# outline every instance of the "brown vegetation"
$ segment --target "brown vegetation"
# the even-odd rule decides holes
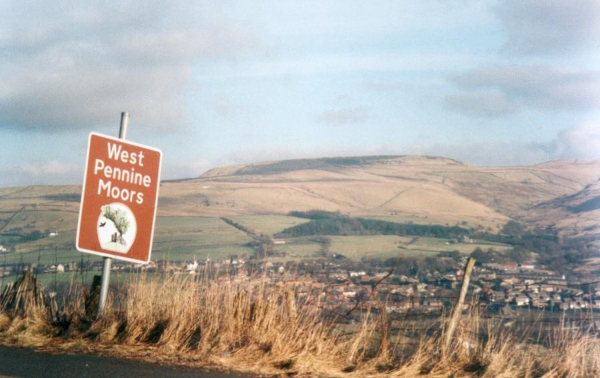
[[[482,167],[467,165],[447,158],[418,156],[372,156],[278,161],[214,169],[196,179],[165,183],[161,186],[160,215],[191,215],[220,216],[258,214],[285,214],[293,210],[305,211],[315,209],[340,212],[354,216],[382,216],[411,217],[416,223],[450,224],[465,221],[472,227],[490,227],[494,232],[511,218],[544,226],[557,224],[566,233],[600,232],[600,229],[587,230],[580,223],[589,219],[592,208],[585,207],[586,211],[574,212],[573,208],[597,197],[597,192],[588,187],[598,180],[600,161],[558,161],[529,166],[511,167]]]
[[[341,327],[333,317],[326,317],[309,301],[303,304],[297,300],[293,283],[267,287],[261,277],[245,280],[235,277],[207,279],[196,276],[148,276],[141,274],[123,290],[112,290],[109,309],[101,319],[95,320],[85,314],[86,296],[82,291],[71,288],[58,312],[51,301],[25,300],[22,289],[38,287],[30,274],[4,293],[0,318],[0,338],[4,343],[41,347],[56,351],[92,351],[165,363],[190,365],[282,376],[374,377],[378,376],[407,377],[419,376],[434,377],[596,377],[600,375],[600,340],[592,335],[558,331],[542,340],[531,340],[533,332],[516,335],[508,331],[494,327],[475,311],[464,317],[448,347],[443,347],[445,319],[441,319],[436,327],[425,327],[414,322],[393,322],[384,311],[365,309],[362,324]],[[14,298],[15,290],[27,306],[23,308],[4,298]],[[34,299],[36,290],[28,290]],[[541,325],[532,324],[532,330]]]
[[[600,161],[558,161],[530,166],[510,167],[478,167],[460,163],[450,159],[416,156],[381,156],[376,157],[294,160],[221,168],[208,172],[199,178],[161,183],[158,216],[234,217],[244,215],[287,214],[291,211],[307,211],[313,209],[341,212],[351,216],[384,217],[401,222],[425,224],[453,225],[460,223],[466,226],[496,232],[511,218],[533,226],[555,225],[567,237],[600,234],[598,223],[600,194],[598,180]],[[33,186],[17,188],[0,188],[0,211],[19,216],[12,220],[8,215],[0,220],[0,229],[5,226],[4,233],[31,232],[30,226],[39,231],[49,228],[62,234],[74,230],[79,204],[80,186]]]

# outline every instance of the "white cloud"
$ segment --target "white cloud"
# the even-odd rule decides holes
[[[596,159],[600,158],[600,122],[586,121],[560,131],[555,139],[549,143],[545,144],[541,144],[536,147],[546,151],[556,158],[563,159],[567,158],[580,159],[586,159],[591,158]]]
[[[0,168],[1,184],[2,187],[29,185],[54,184],[81,184],[83,179],[83,167],[75,164],[62,162],[57,160],[49,160],[45,161],[35,161],[25,162]]]
[[[548,110],[558,109],[577,110],[596,108],[600,107],[600,71],[587,71],[572,69],[563,69],[546,66],[500,65],[489,65],[470,70],[453,76],[449,79],[463,92],[447,97],[446,102],[451,108],[469,114],[495,116],[509,114],[516,110],[516,105]],[[500,107],[497,109],[490,109],[495,105]]]
[[[495,11],[508,35],[508,40],[505,46],[506,50],[512,53],[527,55],[540,54],[563,54],[597,47],[600,36],[600,3],[596,0],[508,0],[499,2]]]
[[[570,1],[556,0],[508,0],[499,2],[491,8],[503,27],[507,40],[501,51],[512,60],[523,61],[529,64],[486,64],[452,76],[450,80],[460,92],[447,96],[444,103],[447,107],[463,114],[478,117],[500,117],[510,115],[521,109],[532,108],[545,111],[552,110],[577,111],[600,108],[600,71],[596,69],[586,69],[582,67],[594,67],[593,59],[600,61],[598,46],[600,38],[600,2],[593,0],[574,0]],[[567,56],[570,67],[557,61]]]
[[[144,6],[131,2],[106,3],[60,2],[51,5],[19,3],[7,8],[0,17],[0,78],[0,128],[14,128],[25,130],[55,131],[111,124],[121,111],[128,110],[139,124],[151,129],[167,129],[186,121],[186,94],[193,85],[192,64],[203,58],[230,56],[254,45],[255,39],[251,33],[223,17],[207,21],[202,19],[202,7],[176,1],[149,3]]]
[[[164,179],[172,179],[197,177],[211,168],[289,159],[302,159],[349,156],[398,155],[424,155],[450,158],[477,166],[515,166],[536,164],[551,160],[562,159],[600,159],[600,122],[585,122],[560,131],[551,141],[544,143],[512,142],[467,142],[450,144],[438,143],[427,143],[406,145],[398,144],[325,145],[309,147],[289,146],[281,145],[268,147],[240,149],[219,159],[208,159],[200,160],[164,170]]]

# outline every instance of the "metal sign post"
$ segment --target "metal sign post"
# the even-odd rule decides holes
[[[80,252],[94,254],[104,257],[97,316],[102,316],[105,310],[111,271],[112,259],[142,264],[147,264],[150,260],[158,200],[162,154],[159,149],[131,142],[126,140],[128,128],[128,113],[122,112],[119,138],[104,135],[93,132],[89,134],[89,139],[76,240],[76,246]]]
[[[103,313],[106,305],[106,301],[108,292],[112,262],[112,258],[108,257],[103,257],[103,266],[101,288],[97,316],[100,317]],[[121,115],[120,127],[119,134],[119,138],[124,140],[126,139],[129,119],[129,114],[126,112],[122,112]]]

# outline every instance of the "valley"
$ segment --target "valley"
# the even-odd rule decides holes
[[[310,220],[289,214],[314,210],[336,213],[348,217],[399,224],[464,228],[471,234],[498,234],[509,221],[517,221],[529,230],[550,228],[561,238],[571,239],[586,238],[591,248],[598,249],[600,206],[598,206],[600,169],[600,161],[558,161],[523,167],[476,167],[446,158],[419,156],[370,156],[279,161],[214,169],[197,178],[163,182],[160,188],[157,223],[153,248],[153,260],[189,261],[210,259],[221,260],[236,257],[254,258],[261,244],[251,235],[263,235],[271,244],[267,258],[294,260],[323,257],[331,252],[355,260],[427,256],[445,251],[456,251],[468,255],[478,248],[502,251],[510,249],[510,245],[491,246],[485,241],[460,242],[457,237],[433,237],[426,235],[331,235],[325,255],[322,240],[308,236],[286,237],[278,242],[276,234]],[[81,187],[77,186],[31,186],[0,189],[0,243],[6,251],[2,257],[8,264],[22,262],[81,263],[82,255],[74,249]],[[253,231],[249,234],[222,220],[230,219]]]

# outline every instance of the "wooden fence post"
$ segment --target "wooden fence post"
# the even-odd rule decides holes
[[[454,331],[459,320],[462,312],[462,308],[468,289],[471,274],[476,260],[473,258],[469,258],[466,265],[460,291],[459,297],[452,311],[448,328],[446,332],[444,346],[444,352],[446,352],[450,346],[452,341]]]

